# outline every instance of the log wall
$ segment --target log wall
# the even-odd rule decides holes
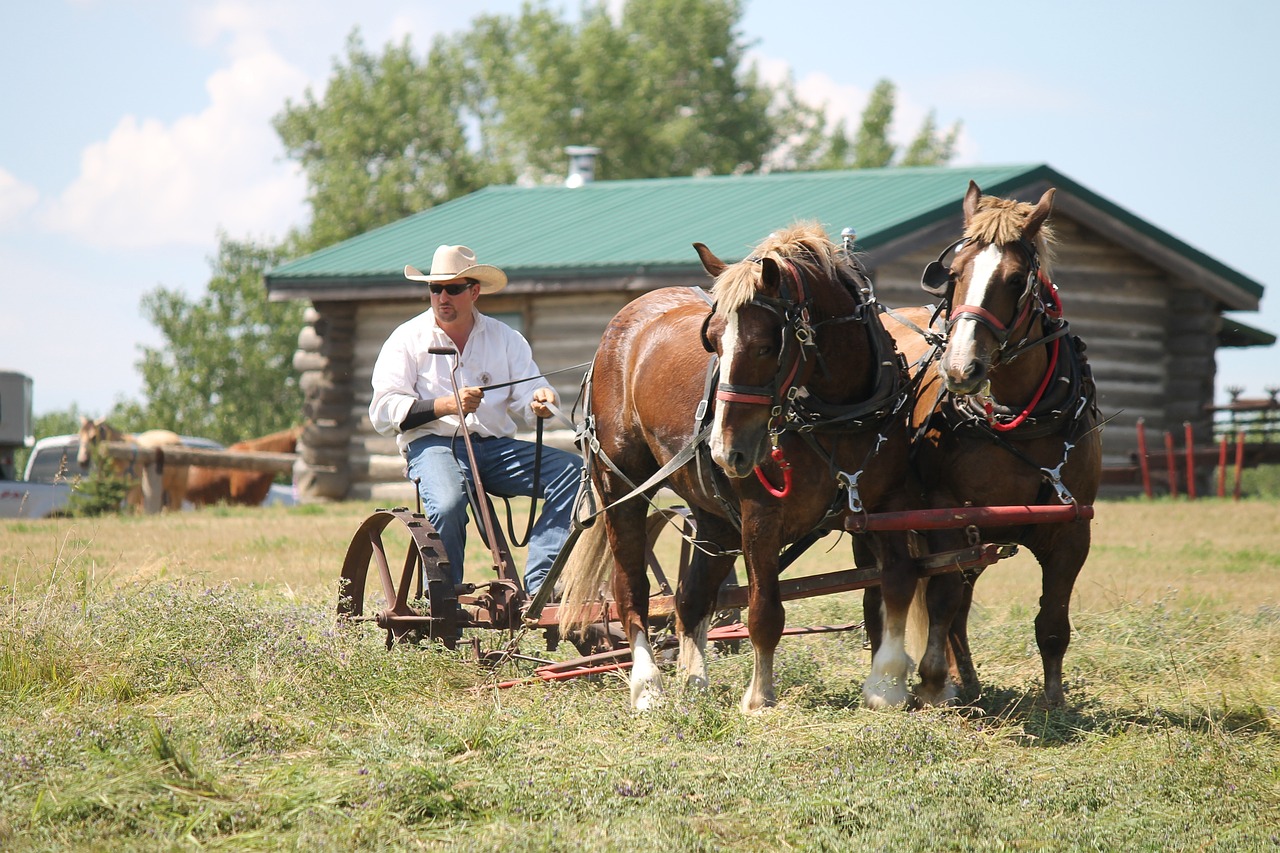
[[[1136,421],[1145,418],[1149,440],[1170,429],[1180,437],[1183,421],[1190,421],[1197,435],[1210,436],[1211,416],[1204,407],[1213,400],[1216,336],[1221,321],[1211,297],[1188,281],[1180,280],[1080,223],[1061,215],[1054,220],[1059,246],[1053,273],[1073,332],[1084,339],[1098,389],[1102,417],[1109,420],[1103,432],[1105,465],[1125,465],[1136,448]],[[309,425],[300,442],[295,481],[303,500],[356,499],[411,504],[414,498],[393,440],[376,434],[368,421],[369,378],[380,347],[393,328],[427,307],[423,300],[316,303],[300,336],[295,365],[301,371]],[[596,290],[546,288],[543,292],[504,293],[486,297],[480,307],[487,313],[519,313],[539,365],[546,371],[587,361],[593,356],[607,321],[638,292],[635,282],[601,282]],[[945,239],[878,267],[867,257],[880,301],[891,307],[925,304],[927,297],[919,288],[919,274],[945,244]],[[578,396],[581,371],[550,377],[568,412]],[[1110,488],[1109,495],[1136,493],[1137,485]],[[555,442],[567,446],[566,433]]]

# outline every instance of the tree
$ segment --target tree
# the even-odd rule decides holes
[[[617,23],[603,4],[585,8],[577,25],[566,22],[542,5],[526,6],[519,16],[481,16],[460,36],[436,39],[423,61],[415,58],[407,39],[374,55],[365,49],[357,31],[349,38],[345,60],[336,63],[322,97],[308,91],[300,103],[288,102],[274,121],[289,156],[300,163],[307,175],[313,221],[299,248],[314,250],[491,184],[563,177],[567,145],[588,144],[601,147],[600,174],[615,179],[729,172],[760,167],[769,151],[794,128],[791,92],[762,84],[742,63],[746,48],[736,28],[742,12],[738,0],[628,0]]]
[[[398,45],[388,45],[379,57],[365,50],[357,30],[348,39],[345,64],[337,63],[321,100],[308,89],[300,103],[289,101],[273,122],[289,156],[299,162],[307,173],[312,219],[308,233],[301,235],[297,247],[301,252],[313,251],[510,176],[500,171],[492,174],[484,160],[468,147],[462,109],[467,99],[463,64],[456,47],[438,39],[424,63],[415,59],[407,39]]]
[[[796,169],[813,169],[881,168],[895,165],[904,167],[948,164],[952,158],[961,123],[955,122],[943,135],[937,130],[935,114],[931,111],[904,153],[890,141],[889,134],[895,110],[896,88],[890,80],[883,79],[877,82],[863,111],[855,138],[850,142],[843,126],[839,124],[828,132],[825,123],[818,124],[805,142],[797,147]]]
[[[300,303],[268,303],[262,272],[294,253],[282,246],[269,246],[231,239],[223,234],[205,296],[189,302],[182,293],[162,287],[143,295],[142,310],[167,341],[160,349],[146,348],[138,365],[143,378],[147,423],[187,434],[206,436],[227,444],[284,429],[297,422],[304,401],[292,363],[304,309]],[[121,417],[131,421],[139,414],[118,406]]]
[[[775,88],[760,83],[753,69],[744,67],[745,44],[736,29],[743,10],[737,0],[631,0],[623,5],[617,23],[603,4],[584,9],[576,29],[553,16],[545,7],[526,7],[521,17],[483,16],[461,41],[481,97],[473,99],[492,155],[514,164],[518,172],[535,179],[563,175],[566,145],[589,144],[601,147],[599,171],[610,179],[647,178],[705,173],[725,174],[744,168],[759,168],[766,154],[790,131],[788,110],[774,106],[788,101]]]

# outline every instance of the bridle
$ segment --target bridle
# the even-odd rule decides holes
[[[778,359],[778,370],[767,384],[753,385],[719,382],[715,397],[717,401],[770,406],[770,422],[775,424],[785,419],[801,388],[796,382],[802,365],[816,348],[815,334],[810,315],[812,301],[803,268],[788,260],[781,261],[789,270],[795,291],[795,300],[762,295],[757,295],[744,304],[762,308],[775,315],[782,326],[782,344]],[[702,342],[705,349],[714,353],[715,349],[707,334],[707,327],[715,312],[714,307],[703,323]]]
[[[1007,325],[983,306],[966,304],[951,307],[947,316],[946,333],[961,319],[974,320],[988,329],[997,342],[996,354],[1004,363],[1011,361],[1031,347],[1054,340],[1066,332],[1062,319],[1062,307],[1055,286],[1041,268],[1036,247],[1023,237],[1014,244],[1023,251],[1028,261],[1028,271],[1023,290],[1019,297],[1012,320]],[[963,237],[945,248],[935,261],[929,263],[922,274],[921,285],[925,291],[943,300],[942,311],[952,303],[957,276],[951,267],[955,254],[970,241]],[[1046,318],[1048,335],[1033,341],[1028,338],[1035,323],[1029,321],[1038,316]],[[1012,333],[1025,325],[1026,331],[1020,341],[1011,347],[1010,342]]]

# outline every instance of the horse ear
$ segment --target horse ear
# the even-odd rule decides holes
[[[976,182],[970,180],[968,188],[964,197],[963,204],[964,222],[967,225],[977,211],[979,201],[981,197],[981,191]]]
[[[1056,188],[1049,188],[1043,195],[1029,216],[1023,232],[1024,239],[1032,241],[1052,211],[1053,199],[1056,192]]]
[[[705,270],[713,277],[717,277],[723,272],[727,265],[711,252],[711,250],[704,244],[700,242],[694,242],[693,247],[698,254]]]
[[[761,259],[761,290],[767,292],[771,295],[776,294],[780,291],[782,274],[779,265],[773,258],[767,256]]]
[[[89,417],[82,415],[81,418],[81,426],[82,428],[89,425],[91,423]]]

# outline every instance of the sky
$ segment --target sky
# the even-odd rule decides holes
[[[0,367],[33,377],[36,415],[77,407],[82,414],[105,415],[117,400],[141,398],[140,348],[164,342],[140,310],[143,295],[163,286],[197,300],[205,291],[220,236],[270,241],[307,222],[305,177],[284,155],[270,119],[309,88],[319,96],[354,27],[371,50],[406,37],[421,55],[435,36],[467,29],[476,14],[518,14],[522,0],[60,0],[0,0]],[[932,109],[940,126],[963,122],[955,166],[1043,163],[1268,288],[1260,311],[1231,314],[1249,325],[1280,333],[1280,278],[1269,265],[1271,243],[1278,239],[1280,88],[1280,2],[1151,0],[1049,2],[985,0],[979,3],[747,0],[740,30],[761,73],[775,81],[790,75],[802,95],[837,118],[855,121],[876,81],[888,77],[899,89],[894,137],[904,142]],[[1280,383],[1280,348],[1219,351],[1218,399],[1234,384],[1253,397]],[[575,16],[580,3],[551,1],[549,7]]]

